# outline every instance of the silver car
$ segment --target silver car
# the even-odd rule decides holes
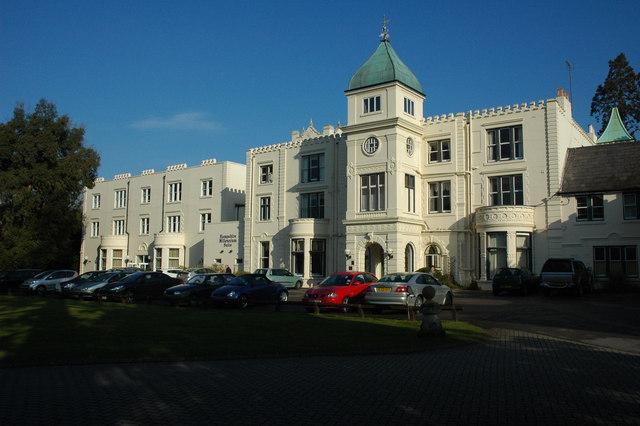
[[[40,293],[53,292],[61,292],[61,284],[74,278],[78,275],[76,271],[70,270],[49,270],[41,273],[32,278],[25,281],[20,287],[23,289]]]
[[[297,289],[301,288],[302,284],[302,278],[298,276],[293,274],[286,269],[270,268],[262,268],[254,270],[254,274],[262,274],[267,276],[267,278],[284,286],[289,288],[293,287],[293,288]]]
[[[87,298],[95,298],[95,291],[110,283],[118,281],[135,272],[136,271],[105,271],[104,273],[95,279],[75,287],[70,292],[71,297],[84,299]]]
[[[441,305],[453,305],[453,294],[450,288],[446,285],[440,282],[431,273],[413,272],[402,272],[400,273],[393,273],[384,275],[379,281],[369,286],[365,295],[365,303],[374,305],[379,312],[384,308],[405,308],[408,306],[420,307],[425,301],[421,293],[426,286],[432,287],[435,291],[434,301]]]

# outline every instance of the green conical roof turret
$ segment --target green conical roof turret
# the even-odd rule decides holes
[[[385,83],[397,81],[422,94],[422,87],[417,78],[398,56],[389,42],[386,27],[383,27],[382,39],[379,46],[374,53],[357,71],[351,78],[349,86],[349,90],[353,90]]]
[[[617,107],[613,107],[611,113],[609,121],[604,131],[598,139],[598,143],[610,142],[627,141],[633,141],[634,139],[628,132],[621,119],[618,111]]]

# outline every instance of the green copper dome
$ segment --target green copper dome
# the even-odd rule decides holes
[[[391,46],[388,40],[383,39],[374,53],[358,70],[353,76],[350,81],[349,90],[353,90],[380,84],[397,81],[421,93],[422,93],[422,87],[417,78],[401,60]]]
[[[609,121],[604,131],[598,139],[599,143],[609,142],[626,141],[633,141],[634,139],[628,132],[621,119],[618,111],[617,107],[613,107],[611,113]]]

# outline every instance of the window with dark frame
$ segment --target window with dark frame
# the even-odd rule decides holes
[[[292,273],[295,274],[304,275],[304,239],[291,239],[291,259]]]
[[[368,211],[380,211],[385,210],[385,173],[374,173],[376,174],[361,175],[361,211],[365,212]]]
[[[269,164],[267,165],[260,166],[260,183],[263,184],[272,183],[273,181],[273,164]]]
[[[266,196],[268,197],[261,197],[260,200],[260,220],[262,221],[266,221],[270,220],[271,202],[271,197]]]
[[[405,174],[405,186],[407,198],[407,212],[415,213],[416,209],[415,192],[415,176],[413,175]]]
[[[264,241],[260,243],[261,245],[260,260],[261,264],[261,268],[269,268],[270,248],[270,244],[268,241]]]
[[[513,175],[490,177],[489,180],[489,192],[491,205],[495,206],[504,205],[524,205],[523,188],[523,180],[522,175],[518,174],[519,175]]]
[[[446,213],[451,211],[451,186],[450,181],[442,181],[436,182],[429,183],[429,213]]]
[[[206,179],[201,181],[201,197],[208,197],[212,196],[213,190],[213,180],[211,179]]]
[[[174,183],[169,183],[168,188],[168,201],[171,202],[180,202],[182,198],[182,182],[172,182]]]
[[[593,251],[593,263],[595,276],[602,277],[619,275],[623,275],[629,277],[638,277],[638,259],[636,246],[594,246]]]
[[[429,148],[429,163],[450,162],[451,160],[450,139],[445,139],[441,140],[432,141],[428,142]]]
[[[604,202],[602,194],[590,194],[592,195],[576,196],[577,210],[576,221],[599,221],[604,220]]]
[[[315,154],[302,156],[301,163],[301,182],[304,183],[322,181],[324,180],[324,153]]]
[[[306,193],[300,194],[300,218],[324,218],[324,192],[317,192],[315,193]]]
[[[312,239],[311,242],[310,260],[311,262],[310,268],[310,272],[312,276],[326,276],[326,240],[322,239]]]
[[[631,220],[640,219],[640,192],[634,193],[623,193],[623,216],[624,220]]]
[[[488,161],[501,161],[519,159],[523,159],[523,150],[522,125],[513,126],[487,130],[488,140]]]
[[[381,110],[381,97],[379,96],[375,96],[373,97],[365,98],[364,101],[363,111],[365,115],[366,114],[379,111]]]
[[[414,101],[408,98],[404,98],[404,112],[408,114],[413,116],[414,114]]]

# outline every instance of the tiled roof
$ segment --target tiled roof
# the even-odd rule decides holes
[[[561,188],[558,192],[559,195],[570,195],[590,193],[609,193],[636,190],[640,190],[640,142],[627,142],[605,143],[592,146],[568,149]]]

